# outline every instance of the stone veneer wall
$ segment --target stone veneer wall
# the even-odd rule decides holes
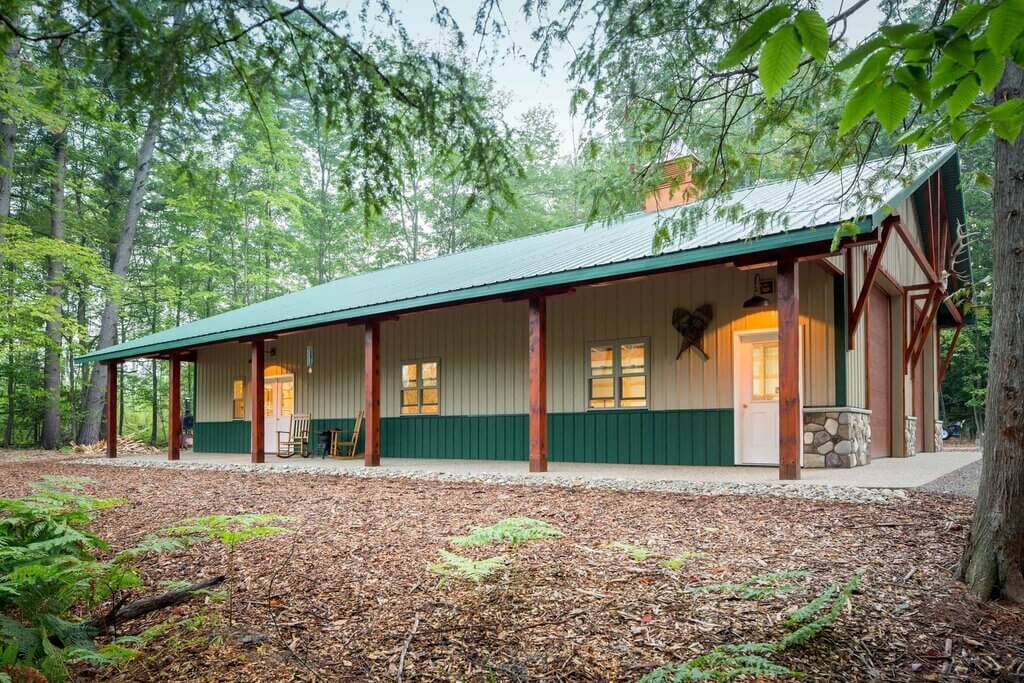
[[[909,457],[917,455],[916,445],[917,418],[913,416],[905,416],[905,428],[904,432],[905,438],[905,445],[904,456]]]
[[[803,468],[846,468],[869,464],[870,460],[870,411],[851,407],[826,407],[804,409],[804,430],[803,441],[804,445]]]
[[[934,452],[942,452],[943,448],[943,421],[935,421],[934,442]]]

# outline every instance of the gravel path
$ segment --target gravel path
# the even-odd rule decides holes
[[[982,461],[978,460],[972,463],[921,486],[918,490],[928,492],[975,498],[978,492],[982,465]]]
[[[841,501],[859,503],[882,503],[906,500],[907,496],[905,490],[812,484],[714,482],[578,477],[550,474],[545,476],[486,473],[442,473],[424,470],[359,468],[341,470],[330,467],[276,465],[272,468],[240,463],[213,463],[153,461],[95,458],[80,463],[108,467],[117,467],[246,472],[268,475],[292,474],[307,475],[312,474],[339,477],[479,483],[501,485],[553,486],[576,489],[590,489],[720,496],[772,496],[823,501]]]

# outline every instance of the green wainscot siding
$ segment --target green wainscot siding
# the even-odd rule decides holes
[[[326,455],[320,445],[320,433],[329,429],[342,429],[347,432],[344,436],[347,438],[354,426],[355,418],[328,418],[326,419],[315,419],[311,420],[311,431],[310,436],[312,453],[317,456]],[[364,444],[365,425],[361,429],[356,451],[357,454],[363,454]],[[348,455],[344,454],[339,453],[339,455]]]
[[[196,422],[193,432],[193,451],[197,453],[248,453],[250,449],[250,440],[251,428],[250,421],[234,420],[236,421],[210,422]]]
[[[693,465],[734,465],[733,410],[634,411],[614,411],[550,414],[548,421],[548,448],[550,461],[632,464]],[[381,429],[382,457],[392,457],[491,460],[528,460],[528,417],[524,415],[494,415],[490,416],[403,416],[383,419]]]
[[[625,464],[694,465],[725,466],[734,465],[733,413],[731,409],[715,410],[633,411],[611,411],[549,414],[548,423],[549,461]],[[526,461],[528,457],[528,416],[524,414],[476,416],[410,416],[383,418],[381,422],[381,448],[383,457]],[[247,453],[249,449],[249,421],[196,423],[194,452],[203,453]],[[311,427],[313,447],[317,446],[319,433],[329,428],[352,429],[353,418],[313,419]],[[358,452],[364,451],[361,436]]]

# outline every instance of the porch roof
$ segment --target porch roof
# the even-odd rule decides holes
[[[440,257],[351,276],[206,318],[80,356],[78,362],[121,360],[258,335],[267,335],[308,327],[527,291],[539,288],[563,286],[748,255],[831,240],[836,226],[853,221],[861,233],[873,231],[892,210],[939,170],[957,181],[945,183],[950,218],[963,220],[956,146],[950,145],[920,151],[909,156],[910,179],[895,176],[890,160],[870,161],[859,173],[853,166],[796,180],[761,184],[729,193],[711,203],[697,202],[706,208],[686,235],[655,251],[654,237],[660,221],[671,219],[694,204],[656,213],[637,212],[609,224],[578,225]],[[771,213],[773,219],[754,238],[751,219],[759,211]],[[714,207],[736,205],[741,209],[722,216]]]

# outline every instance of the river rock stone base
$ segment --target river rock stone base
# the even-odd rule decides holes
[[[905,428],[904,432],[905,438],[905,442],[904,457],[911,457],[917,454],[916,448],[917,418],[914,416],[905,416]]]
[[[943,421],[936,421],[935,424],[934,439],[933,452],[942,452],[943,448]]]
[[[804,445],[803,468],[847,468],[865,465],[870,462],[870,440],[871,436],[870,411],[851,407],[830,407],[826,408],[805,409],[804,414],[803,440]]]

